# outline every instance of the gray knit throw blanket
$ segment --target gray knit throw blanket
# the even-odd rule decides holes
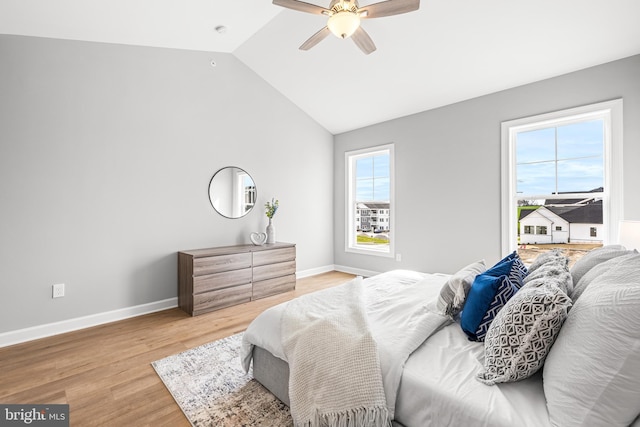
[[[371,334],[364,306],[362,278],[359,277],[341,286],[302,296],[289,302],[283,314],[282,323],[283,346],[290,368],[289,390],[292,415],[295,427],[358,427],[362,426],[379,427],[391,426],[391,420],[385,397],[377,345]]]

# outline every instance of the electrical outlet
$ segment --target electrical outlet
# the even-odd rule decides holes
[[[52,297],[55,298],[64,297],[65,293],[65,285],[63,284],[54,284],[52,287]]]
[[[396,261],[399,262],[400,262],[402,258],[400,253],[397,253],[396,256]]]

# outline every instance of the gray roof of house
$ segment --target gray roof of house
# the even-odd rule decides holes
[[[551,206],[546,208],[548,209],[565,220],[570,223],[599,224],[603,224],[603,207],[602,203],[593,203],[582,206],[574,207],[569,206],[565,207],[555,207]]]
[[[545,206],[545,208],[564,219],[565,220],[570,223],[597,224],[603,224],[603,206],[601,201],[593,203],[579,206],[565,206],[561,207],[555,206]],[[536,210],[523,210],[520,211],[520,220],[521,220]]]
[[[580,203],[586,200],[594,200],[590,199],[581,198],[577,199],[546,199],[544,205],[570,205]],[[599,187],[588,191],[583,191],[586,193],[602,192],[604,191],[603,187]],[[569,192],[560,192],[556,194],[564,194]],[[570,192],[572,193],[580,192],[579,190],[575,192]]]
[[[528,216],[528,215],[538,209],[523,209],[521,210],[520,211],[519,220],[521,220]]]
[[[360,203],[370,209],[389,209],[390,205],[390,203]]]

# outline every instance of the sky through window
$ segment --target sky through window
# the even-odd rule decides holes
[[[389,202],[390,198],[390,158],[389,153],[361,158],[356,161],[356,201],[359,202],[375,201],[380,202]]]
[[[525,195],[540,195],[571,192],[587,192],[604,186],[604,125],[603,120],[591,120],[559,126],[528,131],[518,133],[516,146],[517,172],[517,193]]]

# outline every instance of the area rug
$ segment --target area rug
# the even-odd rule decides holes
[[[192,425],[197,427],[212,426],[250,426],[273,427],[292,426],[293,424],[288,407],[268,391],[253,378],[251,370],[247,375],[242,368],[240,358],[240,346],[243,334],[241,333],[153,362],[152,365]]]

